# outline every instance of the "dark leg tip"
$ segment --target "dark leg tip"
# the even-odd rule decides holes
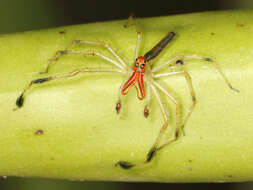
[[[204,60],[209,62],[213,62],[214,61],[210,58],[204,58]]]
[[[19,108],[23,106],[24,98],[22,93],[17,99],[16,102],[17,107],[19,107]]]
[[[180,59],[181,60],[177,60],[176,63],[176,65],[180,65],[180,66],[184,65],[184,61]]]
[[[185,136],[185,133],[183,128],[181,128],[181,129],[176,131],[175,134],[175,140],[174,138],[175,141],[179,139],[181,136]],[[182,127],[184,127],[183,125]]]
[[[144,116],[147,118],[149,115],[149,110],[147,106],[145,106],[144,111]]]
[[[117,114],[119,114],[121,107],[121,102],[119,102],[121,101],[117,102],[116,106],[116,110]]]
[[[154,147],[152,147],[149,152],[147,156],[147,157],[146,161],[149,162],[151,161],[154,156],[156,152],[156,148]]]
[[[133,167],[135,165],[128,162],[122,161],[120,161],[116,164],[114,165],[117,166],[119,165],[122,169],[129,169]]]
[[[178,138],[180,134],[179,135],[179,131],[178,129],[175,133],[175,138],[177,139]]]
[[[230,85],[229,84],[229,88],[234,91],[238,93],[241,92],[239,90],[235,88]]]
[[[42,83],[50,80],[50,78],[48,77],[46,78],[40,78],[32,81],[32,83],[36,84],[37,83]]]

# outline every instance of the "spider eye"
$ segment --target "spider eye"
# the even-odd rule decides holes
[[[139,58],[136,58],[136,62],[138,59]]]
[[[143,64],[141,64],[140,67],[142,69],[146,66]]]
[[[137,61],[135,64],[136,67],[139,67],[139,63]]]

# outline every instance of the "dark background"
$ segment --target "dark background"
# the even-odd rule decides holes
[[[149,17],[174,14],[197,12],[203,11],[231,9],[253,8],[253,0],[144,0],[85,0],[10,0],[0,0],[0,21],[1,25],[0,29],[0,33],[6,33],[38,29],[46,28],[65,25],[78,24],[84,23],[120,19],[125,19],[129,17],[130,13],[134,13],[138,17]]]
[[[216,10],[253,8],[253,0],[163,0],[145,0],[147,1],[136,0],[80,0],[0,0],[0,34],[26,31],[59,26],[85,23],[121,19],[125,19],[129,17],[130,13],[134,13],[138,17],[149,17],[174,14],[198,12],[203,11]],[[53,190],[82,189],[119,189],[123,190],[128,189],[134,190],[141,189],[151,190],[156,189],[173,189],[177,190],[186,189],[211,189],[220,190],[224,189],[233,190],[239,190],[253,189],[253,183],[236,183],[214,184],[167,184],[145,183],[127,183],[105,182],[75,182],[60,180],[19,178],[10,177],[0,179],[0,190],[38,190],[55,189]]]

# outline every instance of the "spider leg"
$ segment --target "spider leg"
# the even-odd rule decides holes
[[[146,86],[147,92],[146,104],[144,110],[144,116],[147,118],[149,115],[150,99],[151,99],[150,95],[151,97],[150,89],[150,85],[147,84]]]
[[[18,97],[16,101],[16,105],[17,107],[13,109],[14,111],[22,107],[24,102],[24,98],[26,93],[34,84],[38,84],[46,82],[57,79],[65,78],[70,77],[72,77],[80,73],[85,73],[98,72],[113,73],[117,73],[124,74],[124,72],[120,70],[106,69],[98,68],[100,69],[91,69],[85,68],[83,69],[78,69],[73,71],[69,73],[55,75],[43,78],[39,78],[31,81],[23,91],[19,97]]]
[[[68,50],[71,48],[75,45],[78,44],[86,44],[99,46],[103,46],[109,50],[119,62],[119,63],[97,52],[93,51],[91,51],[92,53],[85,55],[92,55],[97,56],[111,63],[117,67],[121,69],[122,69],[127,66],[126,65],[125,63],[119,56],[107,43],[101,42],[95,42],[79,40],[74,40],[69,47],[68,47],[64,50],[57,51],[54,56],[50,59],[49,58],[49,62],[46,67],[46,68],[41,74],[47,73],[49,69],[53,62],[56,62],[59,58],[61,56],[67,54],[71,54],[71,52],[84,52],[82,51]],[[72,53],[75,54],[84,54],[82,53]]]
[[[191,107],[190,107],[188,112],[186,116],[183,121],[181,128],[184,136],[185,134],[184,128],[187,122],[192,114],[193,111],[197,103],[196,95],[194,90],[191,78],[188,72],[186,71],[184,71],[184,76],[186,80],[188,87],[189,88],[192,99],[192,103]],[[177,131],[176,132],[177,134]]]
[[[158,150],[162,148],[159,146],[161,139],[165,132],[168,127],[168,116],[165,111],[164,105],[163,105],[158,92],[156,89],[156,87],[160,90],[167,96],[171,99],[171,100],[176,106],[176,124],[178,129],[180,124],[179,118],[180,120],[180,106],[177,100],[171,95],[162,87],[157,83],[153,81],[150,85],[151,90],[154,92],[155,96],[160,108],[164,119],[164,123],[155,141],[155,142],[151,148],[148,153],[145,161],[144,162],[140,162],[133,164],[129,162],[123,161],[121,161],[117,162],[115,166],[119,166],[124,169],[129,169],[135,166],[143,165],[149,163],[155,155],[157,151]]]
[[[181,113],[180,109],[180,105],[178,101],[175,97],[174,97],[166,90],[158,83],[154,81],[152,81],[152,84],[156,87],[168,97],[169,97],[170,100],[175,104],[176,108],[176,136],[178,135],[178,131],[180,131],[180,113]],[[164,132],[163,133],[162,128],[161,130],[158,137],[161,136],[162,136]],[[160,140],[158,139],[160,138],[157,138],[156,143],[158,147],[158,145]],[[164,131],[167,129],[165,127]],[[158,101],[158,96],[157,99]],[[161,111],[163,112],[162,109]],[[164,116],[164,113],[163,114]]]
[[[117,114],[119,114],[120,111],[122,106],[121,102],[121,98],[122,94],[121,92],[124,84],[126,82],[122,82],[118,92],[118,101],[117,101],[115,109],[116,109]]]
[[[233,87],[221,69],[217,63],[215,62],[210,58],[202,57],[197,55],[187,56],[179,55],[169,60],[163,64],[159,66],[153,68],[152,71],[153,72],[157,72],[164,68],[165,66],[170,67],[174,65],[183,65],[184,63],[184,61],[191,60],[196,60],[208,62],[213,64],[216,69],[223,79],[229,88],[234,91],[239,92],[239,90]]]
[[[132,13],[128,19],[127,23],[126,23],[123,25],[125,28],[130,26],[131,24],[135,25],[136,30],[137,34],[137,40],[135,49],[134,60],[138,57],[139,53],[141,40],[141,36],[142,34],[140,25],[137,23],[136,19],[135,19],[133,14]]]
[[[161,65],[157,66],[152,68],[152,72],[154,73],[159,71],[163,69],[163,68],[167,66],[168,67],[170,67],[176,65],[176,61],[179,60],[185,60],[185,57],[181,55],[179,55],[167,61]]]
[[[197,103],[196,95],[194,90],[191,78],[189,73],[183,68],[183,71],[175,72],[163,73],[154,75],[154,78],[158,78],[167,76],[178,75],[184,75],[184,77],[186,80],[188,88],[189,88],[190,94],[192,98],[192,103],[191,107],[190,107],[188,112],[183,121],[182,126],[181,124],[180,129],[176,129],[176,133],[178,133],[181,129],[184,136],[185,135],[184,128],[192,113]]]
[[[135,51],[134,58],[134,60],[138,57],[140,48],[141,38],[141,32],[139,31],[137,31],[137,39]]]

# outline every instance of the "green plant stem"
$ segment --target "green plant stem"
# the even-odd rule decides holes
[[[154,141],[163,123],[162,115],[154,96],[152,94],[149,119],[142,116],[145,102],[137,99],[135,89],[122,99],[122,110],[118,116],[114,108],[117,101],[118,89],[124,78],[119,75],[105,74],[81,74],[71,79],[64,79],[36,85],[27,93],[23,108],[13,111],[16,99],[28,83],[34,79],[72,71],[77,68],[98,67],[114,67],[98,58],[75,55],[67,55],[60,58],[46,75],[37,74],[45,68],[48,59],[52,57],[57,50],[63,50],[74,40],[102,41],[109,43],[128,64],[132,64],[136,38],[135,27],[123,28],[124,21],[118,21],[72,26],[0,36],[0,128],[0,176],[26,176],[81,180],[147,181],[166,182],[199,182],[242,181],[253,180],[253,130],[252,123],[253,91],[251,86],[253,77],[253,11],[223,11],[140,19],[138,19],[143,32],[140,55],[148,52],[168,31],[175,31],[178,35],[153,64],[159,65],[177,55],[198,55],[214,59],[223,71],[233,86],[240,90],[240,94],[230,90],[212,65],[204,62],[190,61],[185,64],[191,76],[197,99],[197,105],[185,128],[186,135],[175,143],[159,151],[150,164],[126,170],[113,166],[120,160],[134,162],[143,161]],[[179,100],[182,110],[181,121],[191,105],[191,98],[184,77],[165,77],[158,82]],[[173,137],[175,126],[175,106],[163,95],[162,99],[170,115],[169,129],[163,139],[164,143]],[[105,48],[79,45],[76,49],[95,50],[113,58]]]

